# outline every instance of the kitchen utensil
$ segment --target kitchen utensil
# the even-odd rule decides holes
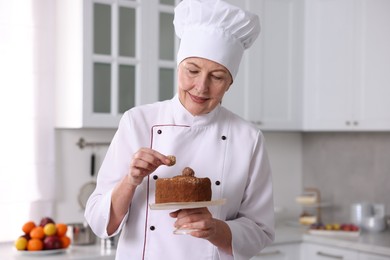
[[[66,225],[68,226],[68,227],[67,236],[69,236],[70,237],[72,241],[72,245],[90,245],[95,243],[96,241],[96,236],[93,232],[92,230],[87,223],[70,223]]]
[[[78,201],[82,209],[85,210],[86,205],[89,198],[91,194],[92,194],[96,187],[96,181],[92,180],[93,181],[88,182],[81,187],[78,197]],[[95,174],[95,162],[96,158],[94,153],[91,154],[90,163],[90,176],[93,178]]]
[[[102,250],[107,250],[116,249],[118,241],[119,235],[118,233],[118,235],[111,237],[103,239],[101,239],[101,246]]]
[[[363,226],[364,230],[372,232],[380,232],[385,230],[386,228],[386,221],[384,217],[378,216],[372,216],[364,219],[362,225],[363,223]]]
[[[351,205],[351,222],[356,225],[360,227],[362,227],[364,219],[373,215],[373,209],[372,204],[366,203],[356,203]]]
[[[373,215],[376,216],[381,217],[385,217],[385,205],[383,204],[373,204]]]
[[[89,227],[88,223],[84,222],[85,223],[74,223],[68,224],[68,235],[72,240],[72,245],[88,245],[96,243],[96,236],[93,232],[91,228]],[[92,180],[88,182],[82,186],[79,192],[78,199],[79,204],[83,210],[85,210],[87,202],[90,196],[96,188],[96,181]],[[95,174],[95,155],[96,154],[92,153],[90,159],[90,175],[92,179]]]

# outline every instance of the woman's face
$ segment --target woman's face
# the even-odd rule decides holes
[[[215,62],[202,58],[192,57],[184,60],[179,64],[178,71],[178,92],[179,98],[184,107],[193,115],[195,116],[209,113],[221,102],[224,95],[232,83],[232,78],[228,70],[223,66]]]

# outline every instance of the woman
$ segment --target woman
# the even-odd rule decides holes
[[[115,259],[250,259],[273,241],[273,206],[271,172],[262,134],[257,128],[221,106],[223,96],[229,89],[236,75],[243,51],[251,45],[259,33],[258,17],[222,1],[198,0],[184,0],[176,7],[174,24],[176,32],[181,41],[177,59],[178,63],[178,94],[170,100],[133,108],[124,114],[99,172],[97,188],[88,201],[85,217],[96,234],[104,238],[121,233]],[[177,175],[187,166],[193,168],[197,177],[209,177],[212,182],[212,200],[225,198],[227,204],[205,208],[184,209],[171,212],[163,210],[152,210],[147,206],[154,202],[155,180],[160,177],[165,178]],[[173,235],[174,228],[194,229],[187,235]],[[166,155],[176,155],[176,166],[166,167],[171,163]]]

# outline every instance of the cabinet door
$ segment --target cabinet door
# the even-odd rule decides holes
[[[353,87],[353,68],[355,63],[354,18],[353,5],[355,0],[312,0],[306,1],[305,14],[305,59],[304,72],[305,76],[304,80],[305,88],[305,129],[314,130],[327,130],[344,129],[350,124],[352,119],[353,99],[352,92],[357,90],[355,84]]]
[[[324,260],[329,259],[329,260],[333,259],[354,260],[358,259],[358,253],[355,251],[338,248],[320,245],[308,243],[306,241],[302,246],[302,254],[303,260]]]
[[[390,94],[390,30],[387,28],[390,23],[390,1],[386,0],[360,0],[357,9],[358,11],[356,28],[358,32],[358,37],[356,42],[361,44],[357,45],[361,58],[361,65],[357,70],[356,77],[358,80],[357,84],[361,85],[361,91],[357,93],[356,99],[357,101],[357,108],[354,112],[359,129],[366,130],[390,130],[390,104],[389,100]]]
[[[176,70],[175,57],[177,42],[173,28],[173,14],[175,5],[180,0],[161,0],[139,1],[106,0],[108,1],[93,0],[73,1],[58,1],[56,17],[57,34],[56,73],[57,84],[56,99],[56,126],[60,128],[82,128],[86,127],[101,128],[116,128],[121,117],[125,111],[137,105],[155,102],[159,100],[172,98],[175,88],[175,74]]]
[[[263,251],[256,256],[250,259],[253,260],[261,260],[266,259],[273,260],[295,260],[300,259],[300,248],[301,244],[299,243],[293,243],[295,244],[276,245],[265,248]]]
[[[249,49],[245,52],[237,78],[225,98],[224,103],[230,109],[247,119],[257,124],[263,130],[301,130],[301,123],[302,95],[300,69],[302,60],[301,56],[302,8],[302,1],[286,0],[249,0],[245,1],[231,0],[229,2],[233,3],[259,15],[261,26],[260,36]]]
[[[351,131],[374,130],[390,130],[390,103],[387,98],[390,94],[390,47],[390,32],[387,27],[390,22],[390,2],[385,0],[313,0],[306,1],[305,18],[305,64],[304,68],[305,118],[305,130],[342,130]]]
[[[390,256],[384,256],[373,254],[363,253],[359,253],[359,258],[357,259],[362,260],[386,260],[390,259]]]

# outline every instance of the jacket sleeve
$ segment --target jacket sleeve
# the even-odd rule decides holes
[[[131,149],[130,140],[130,121],[128,112],[126,112],[120,122],[118,129],[113,138],[98,173],[97,182],[97,187],[91,195],[88,200],[85,211],[85,216],[86,220],[96,235],[101,238],[108,238],[107,227],[109,221],[111,202],[111,194],[114,187],[128,172],[130,160],[133,153]],[[126,221],[128,215],[128,211],[118,229],[110,236],[114,236],[118,234]]]
[[[272,243],[274,239],[274,215],[272,177],[270,165],[264,142],[264,138],[261,132],[259,131],[256,145],[254,146],[253,155],[251,160],[251,164],[249,168],[249,176],[245,190],[244,196],[237,217],[233,220],[227,221],[232,233],[232,243],[234,260],[249,259],[260,252],[264,248]],[[220,253],[221,259],[230,259]]]

